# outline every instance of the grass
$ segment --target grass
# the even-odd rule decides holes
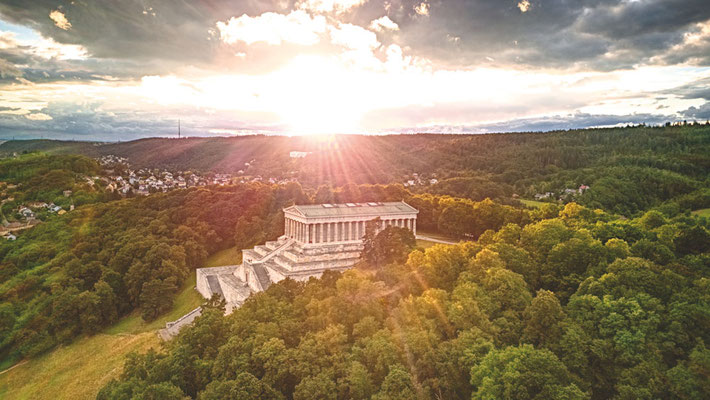
[[[195,289],[195,275],[193,272],[175,298],[172,310],[154,321],[148,322],[143,321],[138,312],[130,314],[99,334],[89,337],[82,337],[69,345],[60,347],[46,354],[19,364],[14,368],[0,374],[0,399],[60,400],[65,399],[78,400],[95,398],[100,388],[112,379],[117,378],[121,371],[127,354],[131,352],[144,352],[151,348],[159,349],[161,342],[157,335],[156,330],[164,327],[166,322],[175,320],[200,305],[204,300]],[[212,256],[206,262],[207,267],[223,261],[233,249],[228,249]]]
[[[435,245],[440,244],[430,241],[421,239],[417,239],[416,242],[417,247],[424,249],[431,247]]]
[[[179,318],[200,305],[204,300],[197,290],[194,289],[196,282],[196,278],[193,272],[188,280],[187,280],[178,294],[175,298],[172,310],[153,321],[149,322],[145,322],[141,317],[139,312],[135,311],[131,314],[123,318],[104,332],[107,334],[117,335],[128,334],[134,334],[155,331],[164,327],[166,322],[173,321]]]
[[[66,399],[78,400],[95,398],[98,391],[103,385],[120,374],[126,354],[133,351],[143,352],[151,348],[158,348],[160,341],[154,332],[145,332],[138,334],[113,335],[104,333],[82,338],[67,346],[61,347],[49,353],[29,361],[0,375],[0,398],[5,399],[61,400]]]
[[[219,251],[208,258],[205,262],[204,267],[213,267],[229,265],[235,265],[241,263],[241,249],[236,247],[232,247],[227,249]]]
[[[543,202],[539,201],[522,199],[518,199],[520,202],[529,207],[538,208],[540,208],[545,205],[550,203]]]
[[[710,218],[710,208],[704,208],[706,209],[701,209],[693,211],[692,212],[693,215],[698,215],[696,216]]]

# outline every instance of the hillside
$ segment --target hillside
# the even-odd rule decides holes
[[[301,137],[257,136],[173,139],[155,138],[119,143],[100,144],[41,141],[10,141],[0,145],[0,151],[42,148],[52,152],[77,152],[91,156],[111,154],[126,157],[135,167],[157,167],[169,169],[211,171],[279,179],[294,178],[305,188],[315,189],[322,185],[341,186],[350,184],[415,182],[414,192],[444,194],[480,201],[487,197],[508,203],[514,194],[531,200],[536,194],[552,193],[551,200],[571,201],[573,196],[565,196],[565,189],[575,190],[583,185],[590,186],[588,195],[573,199],[588,206],[617,212],[628,216],[685,196],[680,208],[690,210],[709,207],[710,196],[696,192],[707,187],[707,178],[710,174],[710,125],[647,127],[578,130],[543,133],[519,133],[480,135],[418,135]],[[290,158],[290,151],[308,152],[304,158]]]

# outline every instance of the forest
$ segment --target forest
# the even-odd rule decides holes
[[[710,207],[710,127],[704,126],[639,127],[564,132],[468,136],[412,135],[306,140],[302,138],[266,137],[167,140],[157,139],[89,146],[41,141],[23,146],[41,146],[45,152],[0,158],[0,176],[4,215],[29,201],[69,203],[63,192],[71,190],[72,212],[44,217],[41,223],[18,234],[16,241],[0,240],[0,363],[6,366],[96,333],[134,312],[149,322],[169,310],[178,290],[210,254],[232,247],[245,248],[276,238],[284,230],[281,209],[293,204],[404,200],[419,210],[418,228],[463,240],[460,244],[419,248],[408,233],[388,230],[367,238],[362,260],[355,269],[302,283],[286,280],[251,298],[233,314],[225,317],[217,299],[206,303],[202,318],[161,349],[127,357],[121,377],[106,384],[98,395],[102,399],[432,399],[646,399],[665,398],[702,399],[710,397],[710,337],[710,220],[690,212]],[[104,153],[125,156],[137,164],[168,166],[198,162],[206,169],[231,170],[258,156],[250,173],[298,178],[287,184],[250,183],[201,187],[127,198],[105,191],[100,179],[105,173],[95,160],[76,153],[94,156]],[[590,189],[529,207],[522,202],[537,193],[555,192],[588,184]],[[417,175],[438,178],[434,184],[405,187],[400,182]],[[313,151],[303,159],[289,159],[288,150]],[[25,151],[19,142],[0,144],[0,150]]]
[[[412,240],[385,230],[372,240],[364,255],[383,247],[412,251],[404,259],[396,257],[373,264],[367,256],[355,269],[303,283],[286,280],[251,298],[230,316],[223,316],[220,303],[212,302],[198,321],[162,350],[128,356],[121,378],[108,383],[99,394],[99,399],[342,399],[702,399],[710,397],[710,350],[706,346],[710,337],[710,221],[684,215],[668,218],[656,210],[630,220],[570,202],[553,217],[521,225],[509,223],[496,230],[487,230],[476,240],[452,246],[438,245],[424,250],[412,249]]]

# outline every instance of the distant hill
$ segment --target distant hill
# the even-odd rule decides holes
[[[27,150],[54,153],[77,153],[93,157],[110,154],[127,157],[134,167],[144,167],[234,173],[267,178],[296,178],[305,187],[316,188],[321,185],[342,186],[350,184],[370,184],[415,181],[415,190],[481,200],[488,197],[505,201],[515,194],[529,198],[538,193],[573,191],[583,184],[593,187],[584,201],[587,205],[629,214],[704,188],[710,172],[710,125],[610,128],[563,131],[544,133],[519,133],[476,135],[455,135],[423,134],[374,136],[346,135],[319,137],[251,136],[183,139],[153,138],[117,143],[70,142],[45,140],[11,141],[0,144],[0,155]],[[684,199],[682,207],[705,208],[705,196],[694,196],[692,200]],[[290,158],[291,151],[308,153],[302,158]],[[439,182],[430,186],[433,177]]]
[[[98,143],[93,142],[73,141],[66,141],[43,139],[37,139],[35,140],[10,140],[0,143],[0,156],[6,156],[14,153],[31,152],[37,151],[52,154],[77,154],[91,156],[99,156],[97,149]]]

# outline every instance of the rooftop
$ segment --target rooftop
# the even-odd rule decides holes
[[[392,214],[399,214],[406,213],[417,214],[418,210],[404,202],[369,202],[367,203],[320,204],[312,205],[295,205],[284,209],[284,212],[289,212],[303,216],[307,218],[312,217],[328,217],[351,216],[382,216]]]

